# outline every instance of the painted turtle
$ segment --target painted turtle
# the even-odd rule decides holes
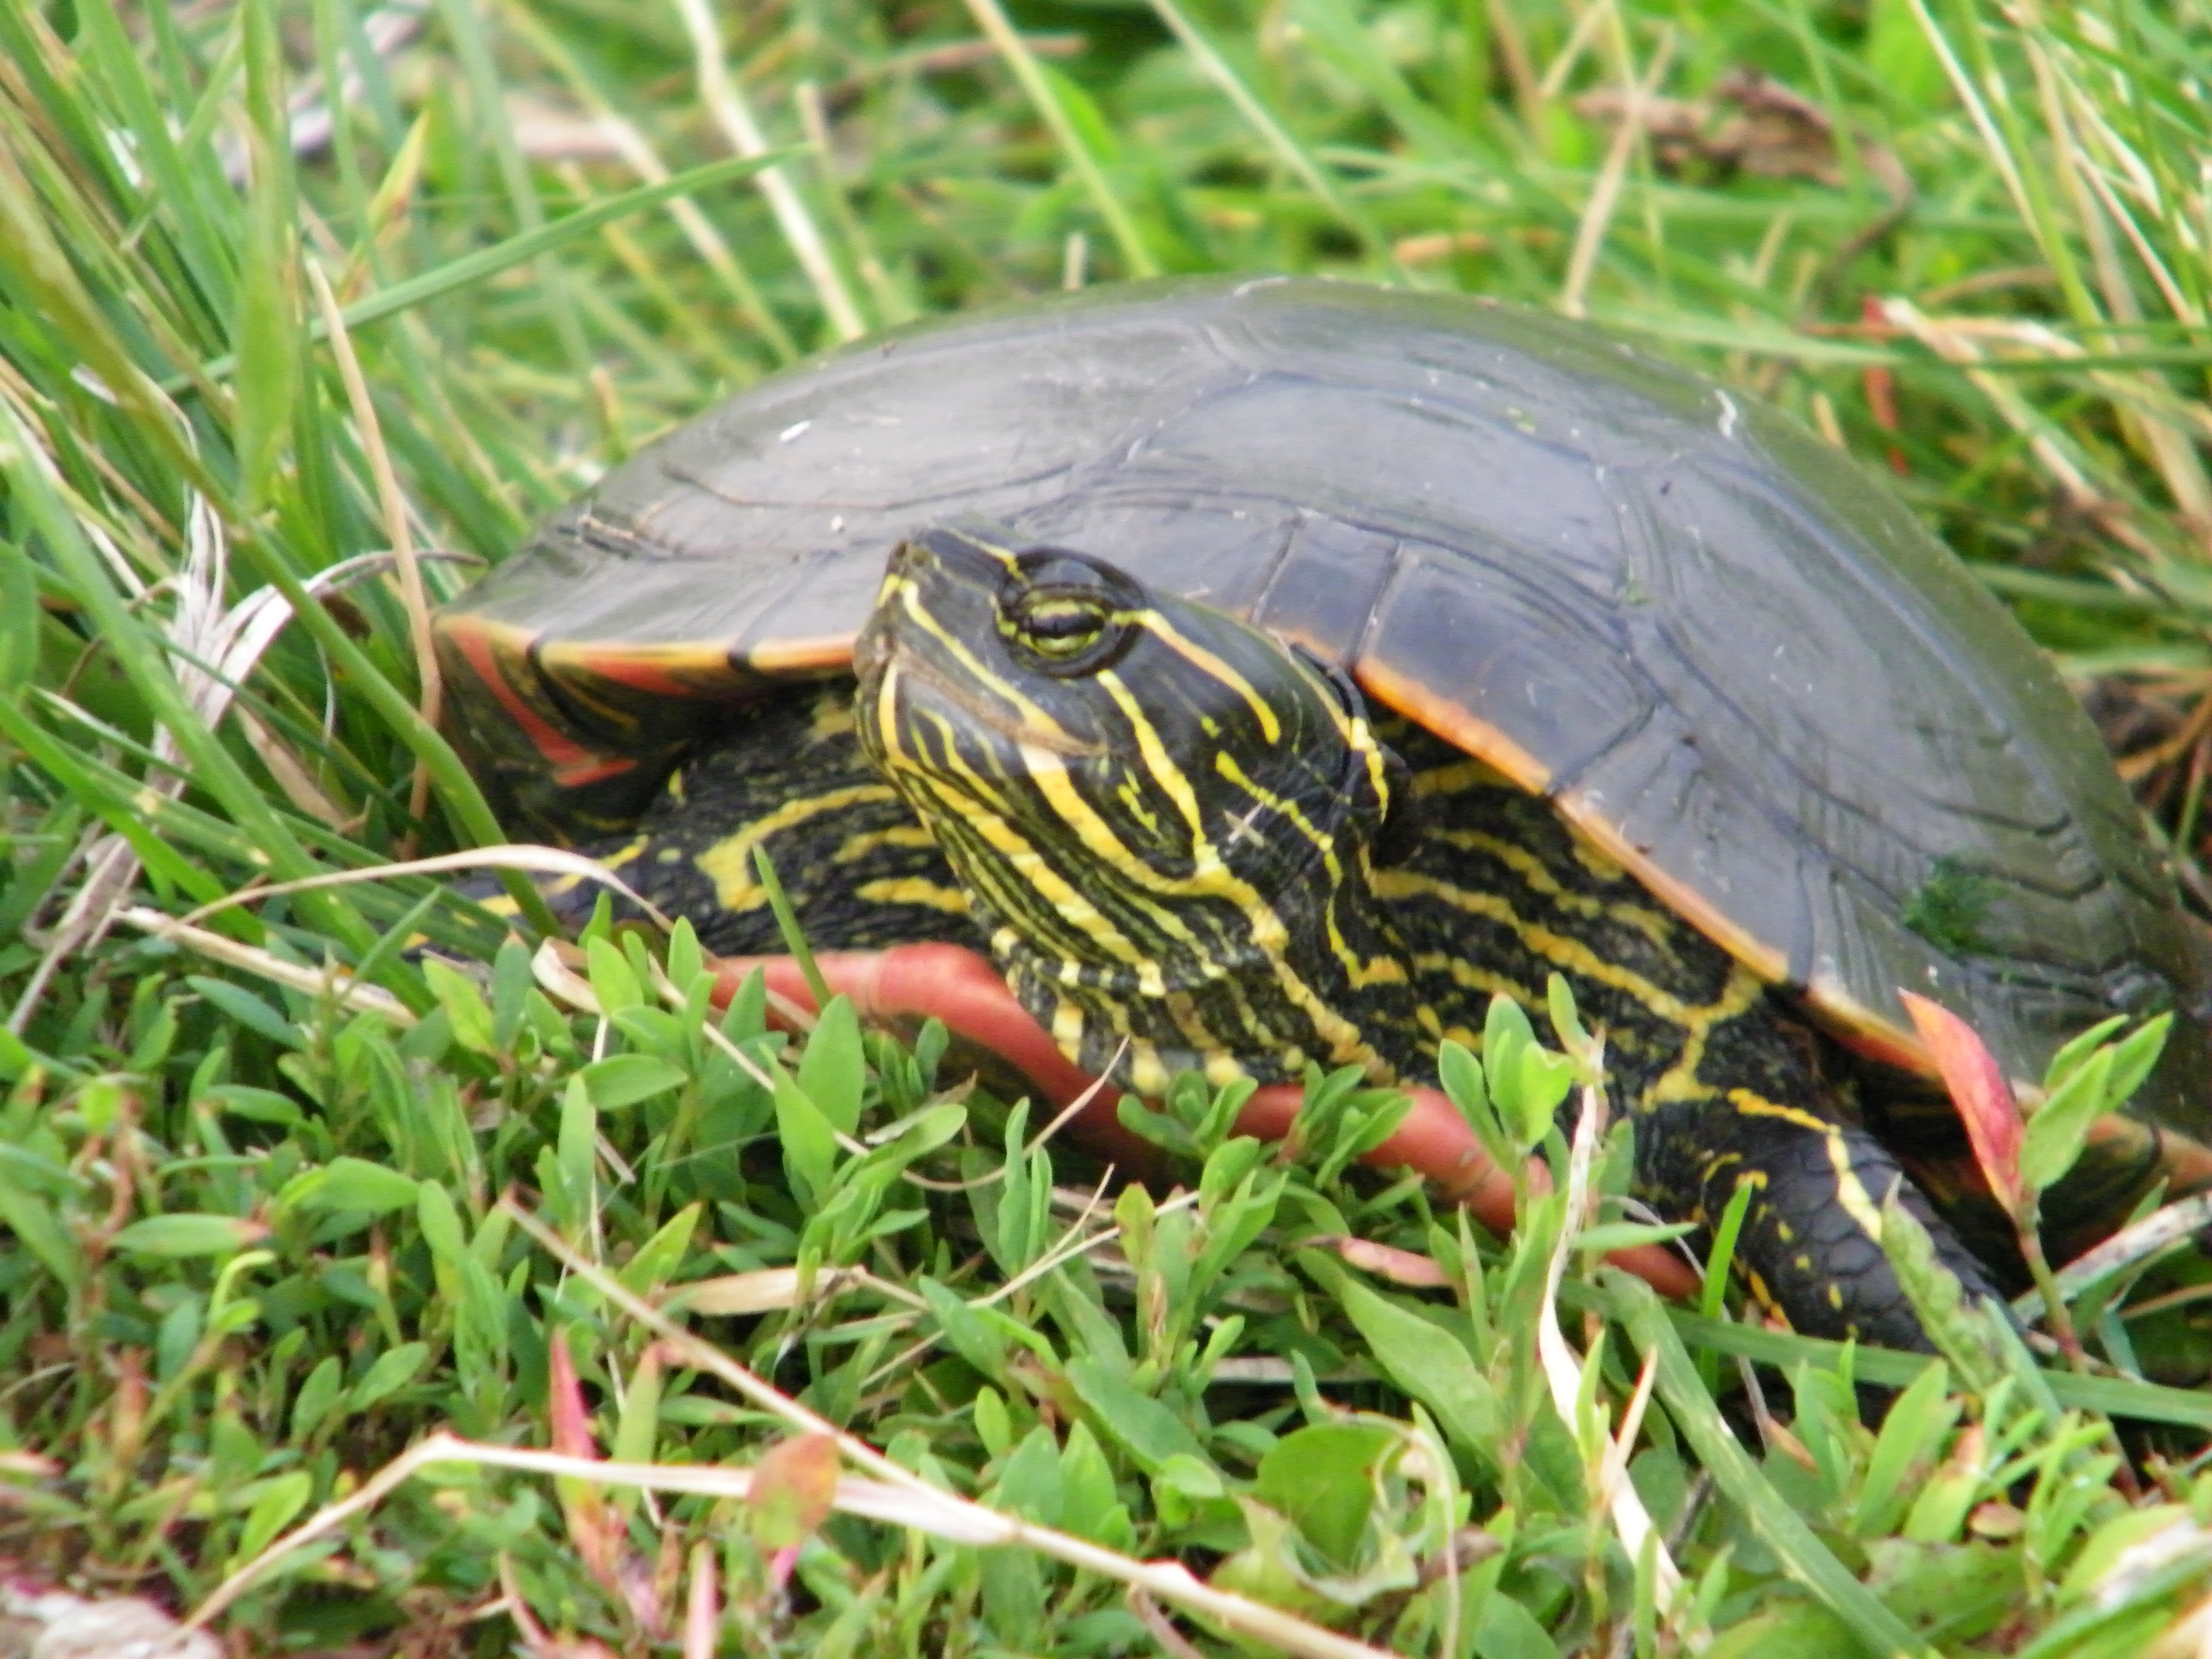
[[[834,974],[884,1011],[942,1013],[1064,1098],[1121,1053],[1115,1081],[1148,1091],[1177,1065],[1273,1080],[1345,1058],[1411,1085],[1431,1083],[1437,1045],[1498,988],[1529,996],[1558,969],[1608,1031],[1620,1091],[1644,1116],[1640,1174],[1662,1211],[1700,1219],[1743,1178],[1764,1183],[1740,1253],[1755,1290],[1801,1328],[1909,1345],[1920,1338],[1874,1236],[1899,1155],[1940,1209],[1972,1220],[1976,1181],[1895,992],[1919,990],[1963,1014],[2022,1080],[2070,1036],[2110,1013],[2180,1013],[2158,1072],[2045,1208],[2061,1250],[2114,1224],[2154,1182],[2206,1184],[2208,976],[2193,925],[2087,722],[2033,644],[1883,485],[1778,412],[1578,325],[1480,301],[1303,280],[1136,285],[918,327],[838,352],[748,390],[617,469],[438,622],[458,738],[516,828],[606,848],[659,903],[691,915],[711,947],[743,956],[781,950],[750,857],[767,846]],[[1465,1175],[1471,1137],[1429,1091],[1387,1155],[1449,1181]],[[1199,866],[1237,873],[1234,903],[1191,885]],[[1279,1128],[1291,1108],[1269,1087],[1247,1121]],[[1947,1259],[1978,1287],[1974,1256],[1938,1227]]]

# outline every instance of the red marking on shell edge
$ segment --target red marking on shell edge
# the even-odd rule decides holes
[[[1858,1028],[1842,1021],[1834,1008],[1816,993],[1808,994],[1808,1004],[1821,1018],[1821,1029],[1844,1048],[1858,1056],[1898,1070],[1924,1076],[1931,1074],[1934,1067],[1924,1050],[1917,1045],[1904,1043],[1890,1027],[1876,1025]]]
[[[700,700],[718,676],[735,690],[738,683],[725,647],[700,645],[646,647],[566,643],[541,653],[548,670],[576,672],[645,693],[684,700]]]
[[[1553,795],[1550,769],[1500,728],[1472,714],[1461,704],[1384,665],[1364,659],[1356,668],[1359,683],[1375,699],[1489,765],[1532,794],[1546,797],[1567,823],[1642,882],[1663,903],[1768,982],[1783,982],[1788,964],[1783,953],[1737,924],[1712,900],[1656,864],[1644,851],[1631,843],[1607,814],[1571,789]]]
[[[1498,727],[1473,715],[1461,704],[1381,663],[1364,658],[1354,668],[1358,684],[1376,701],[1487,763],[1532,794],[1547,795],[1552,781],[1549,769]]]
[[[847,634],[768,642],[754,648],[744,659],[750,666],[770,678],[785,678],[848,668],[852,662],[857,635]]]
[[[1662,866],[1626,837],[1607,811],[1571,788],[1553,795],[1549,769],[1501,729],[1469,714],[1462,705],[1380,664],[1363,659],[1356,670],[1360,684],[1374,699],[1488,764],[1530,793],[1546,797],[1570,825],[1641,882],[1660,902],[1769,984],[1787,984],[1789,963],[1784,952],[1737,923],[1717,902]],[[1832,982],[1817,978],[1805,991],[1805,1001],[1826,1030],[1853,1052],[1885,1066],[1926,1076],[1935,1070],[1930,1056],[1913,1035]]]
[[[530,706],[508,681],[494,651],[490,631],[476,623],[453,619],[444,624],[443,634],[459,650],[479,679],[548,763],[561,771],[579,769],[599,763],[605,759],[561,732]]]
[[[556,782],[562,787],[572,788],[578,787],[634,770],[637,763],[628,758],[588,756],[585,761],[571,765],[556,768],[553,775]]]

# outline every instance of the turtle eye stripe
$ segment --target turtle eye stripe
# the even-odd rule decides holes
[[[1000,604],[997,618],[998,630],[1009,644],[1041,672],[1063,678],[1092,673],[1111,665],[1127,652],[1148,612],[1118,606],[1109,596],[1095,592],[1055,592],[1047,589],[1024,592]]]
[[[1103,619],[1101,609],[1094,601],[1068,599],[1048,599],[1032,602],[1023,608],[1022,621],[1033,632],[1050,635],[1062,635],[1095,627]]]
[[[1071,592],[1033,590],[1017,595],[1004,605],[1000,612],[1001,624],[1031,632],[1042,633],[1099,624],[1127,624],[1141,622],[1152,613],[1143,609],[1133,609],[1116,603],[1111,597],[1094,592]]]
[[[1048,599],[1022,604],[1010,620],[1013,630],[1028,641],[1045,647],[1085,641],[1096,636],[1107,623],[1107,613],[1093,600],[1070,599]]]

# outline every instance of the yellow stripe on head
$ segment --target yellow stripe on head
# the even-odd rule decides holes
[[[1131,1075],[1170,1062],[1274,1077],[1312,1057],[1389,1075],[1366,1023],[1381,1000],[1407,1028],[1410,975],[1366,918],[1365,852],[1389,803],[1389,759],[1365,722],[1356,692],[1308,668],[1277,640],[1204,607],[1155,592],[1097,560],[1051,548],[1011,553],[983,537],[934,532],[902,548],[856,654],[863,745],[915,808],[984,910],[1015,991],[1091,1057],[1108,1035],[1131,1038]]]

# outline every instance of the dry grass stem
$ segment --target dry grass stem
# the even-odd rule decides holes
[[[1644,78],[1627,86],[1627,97],[1601,167],[1581,216],[1558,305],[1566,316],[1580,318],[1587,313],[1587,291],[1609,225],[1613,218],[1635,149],[1644,134],[1653,98],[1671,64],[1677,36],[1671,26],[1664,31]],[[1605,0],[1591,8],[1593,13],[1607,9],[1614,0]]]
[[[396,568],[398,590],[408,619],[418,685],[418,709],[426,725],[434,729],[441,722],[443,700],[442,680],[433,640],[429,602],[417,558],[408,507],[384,440],[381,425],[336,297],[319,264],[308,259],[306,269],[325,330],[325,342],[338,368],[374,483],[385,533]],[[426,760],[416,759],[407,808],[411,820],[420,823],[428,810],[430,775]],[[411,836],[403,838],[402,851],[411,851]]]
[[[1568,1346],[1558,1320],[1558,1297],[1589,1204],[1589,1178],[1605,1115],[1603,1096],[1596,1088],[1583,1085],[1571,1152],[1565,1218],[1547,1267],[1536,1334],[1538,1352],[1555,1409],[1579,1445],[1582,1439],[1579,1420],[1583,1361]],[[1655,1529],[1651,1516],[1632,1484],[1622,1480],[1599,1482],[1599,1488],[1630,1560],[1637,1560]],[[1674,1605],[1682,1583],[1681,1573],[1662,1540],[1658,1543],[1656,1565],[1659,1604],[1663,1610]],[[1608,1467],[1615,1455],[1613,1441],[1608,1437],[1606,1456]],[[1649,1366],[1638,1399],[1648,1399]],[[1624,1422],[1621,1434],[1627,1437],[1632,1425]],[[1641,1405],[1632,1405],[1632,1412],[1640,1418]]]
[[[1057,1531],[1016,1520],[943,1492],[787,1396],[722,1352],[692,1335],[574,1249],[537,1218],[508,1203],[501,1205],[515,1224],[607,1300],[663,1340],[673,1358],[713,1374],[744,1397],[803,1432],[831,1436],[846,1458],[875,1479],[850,1482],[850,1512],[915,1528],[954,1541],[1024,1547],[1130,1586],[1305,1659],[1386,1659],[1381,1650],[1201,1582],[1178,1562],[1141,1562]],[[653,1468],[596,1463],[558,1472],[641,1483]],[[662,1489],[714,1492],[710,1478],[739,1472],[684,1468],[678,1475],[686,1485]],[[242,1569],[210,1599],[234,1598],[259,1569]],[[500,1448],[500,1459],[549,1459],[552,1454],[510,1452]],[[840,1507],[847,1507],[848,1480],[840,1479]],[[381,1473],[373,1484],[389,1490]],[[419,1457],[416,1468],[435,1459]]]
[[[668,929],[674,925],[647,901],[597,861],[573,851],[519,842],[405,860],[258,886],[234,893],[191,911],[185,919],[194,922],[233,907],[289,893],[352,885],[398,877],[494,869],[580,878],[599,883],[637,907],[658,925]]]
[[[805,272],[839,339],[855,340],[869,331],[816,224],[783,167],[775,165],[755,174],[756,185],[769,204],[785,239]],[[674,0],[692,46],[698,95],[736,154],[748,157],[763,155],[770,149],[740,88],[727,70],[718,24],[709,0]]]
[[[415,1024],[416,1017],[404,1004],[378,986],[357,981],[334,967],[319,970],[282,958],[264,950],[218,934],[142,906],[125,905],[116,911],[114,919],[147,933],[169,940],[212,961],[234,967],[312,997],[331,999],[352,1012],[371,1014],[403,1028]]]
[[[839,1476],[833,1503],[837,1511],[971,1547],[1026,1548],[1110,1578],[1304,1659],[1391,1659],[1383,1651],[1196,1579],[1180,1562],[1138,1560],[957,1498],[885,1464],[903,1478],[891,1480]],[[228,1577],[194,1610],[185,1627],[202,1629],[288,1556],[371,1510],[408,1481],[442,1464],[504,1468],[555,1478],[744,1502],[750,1495],[754,1471],[745,1468],[625,1462],[473,1442],[440,1430],[389,1462],[350,1496],[325,1507]],[[859,1443],[838,1435],[840,1448],[849,1457]],[[805,1410],[780,1395],[795,1413]],[[827,1425],[811,1431],[835,1435]]]

